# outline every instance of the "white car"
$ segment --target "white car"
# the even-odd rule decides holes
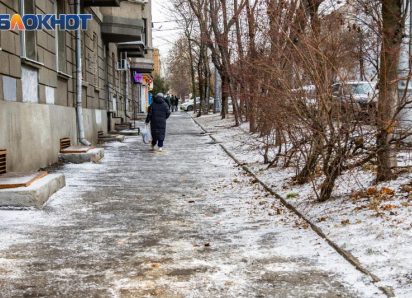
[[[191,101],[181,104],[181,109],[185,111],[193,111],[194,109],[194,102],[193,100],[189,100]],[[209,100],[209,109],[213,108],[214,102],[214,98],[210,97]],[[196,104],[199,109],[200,106],[200,97],[197,97],[196,100]]]
[[[316,99],[316,87],[313,85],[307,85],[297,89],[292,89],[291,92],[299,101],[300,102],[305,102],[307,108],[315,106],[317,102]]]

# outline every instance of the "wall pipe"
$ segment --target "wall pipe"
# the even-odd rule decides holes
[[[130,118],[127,113],[128,109],[128,105],[129,87],[129,76],[128,59],[127,52],[125,52],[126,69],[125,72],[125,122],[127,122],[127,118]]]
[[[111,87],[109,84],[108,73],[109,65],[108,67],[109,60],[108,58],[110,50],[109,51],[109,47],[108,43],[105,47],[105,59],[106,59],[104,64],[105,68],[104,67],[105,75],[105,105],[107,113],[107,131],[110,132],[111,130],[111,118],[112,114],[110,111],[110,104],[111,92]]]
[[[79,139],[80,143],[86,146],[90,146],[92,144],[85,139],[85,134],[83,121],[82,102],[82,70],[81,47],[81,30],[80,28],[76,30],[76,65],[77,95],[76,106],[77,118],[79,134]],[[76,14],[80,14],[80,0],[76,0]]]

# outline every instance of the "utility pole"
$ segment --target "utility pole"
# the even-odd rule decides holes
[[[214,104],[213,113],[220,113],[221,109],[221,92],[220,87],[221,89],[220,82],[220,76],[216,67],[215,68],[215,97]]]

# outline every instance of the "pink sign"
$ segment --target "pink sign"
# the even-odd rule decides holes
[[[141,83],[143,79],[143,76],[139,73],[135,73],[134,75],[134,79],[136,83]]]

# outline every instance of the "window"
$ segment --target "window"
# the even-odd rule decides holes
[[[98,87],[99,80],[99,76],[98,57],[98,38],[96,33],[94,33],[93,36],[93,57],[94,83],[95,86]]]
[[[57,39],[57,56],[58,54],[57,67],[58,71],[65,73],[67,72],[66,60],[66,32],[63,30],[58,29],[57,34],[56,33]],[[65,1],[63,0],[57,0],[56,3],[56,13],[59,18],[61,14],[65,14]]]
[[[142,34],[142,41],[143,41],[145,46],[147,46],[147,19],[143,19],[144,23],[144,30]]]
[[[22,48],[22,56],[29,59],[33,60],[37,60],[36,45],[36,31],[31,31],[27,30],[22,32],[21,33],[23,47]],[[34,0],[20,0],[20,10],[22,15],[25,14],[36,14],[35,4]]]

